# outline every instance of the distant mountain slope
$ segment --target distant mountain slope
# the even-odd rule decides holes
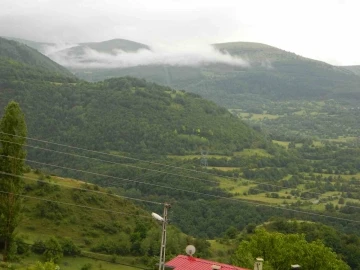
[[[205,181],[190,179],[184,176],[193,176],[194,171],[171,172],[172,168],[166,168],[164,173],[154,173],[154,165],[132,159],[128,160],[124,156],[169,163],[168,155],[200,154],[203,150],[212,154],[230,155],[245,148],[266,148],[269,143],[256,131],[223,108],[192,93],[188,93],[130,77],[109,79],[101,82],[91,83],[80,81],[68,82],[66,77],[56,82],[44,78],[35,67],[23,64],[13,59],[8,59],[0,70],[0,116],[9,100],[18,101],[25,114],[29,137],[108,153],[119,156],[110,156],[89,154],[57,145],[44,144],[39,141],[29,140],[27,163],[36,167],[60,175],[74,175],[105,186],[114,186],[121,190],[129,189],[135,191],[131,197],[138,197],[141,191],[158,197],[150,200],[174,201],[176,196],[180,196],[179,200],[195,197],[193,193],[180,192],[175,189],[165,189],[160,186],[177,186],[187,190],[227,196],[226,191],[221,190],[215,178],[206,174],[201,176]],[[175,166],[187,166],[190,170],[195,167],[186,161],[176,161]],[[107,177],[98,175],[81,173],[80,169],[114,176]],[[136,178],[152,186],[125,181]],[[51,164],[70,168],[68,169],[54,168]],[[84,154],[89,157],[71,156],[75,154]],[[47,151],[42,148],[50,148],[55,151]],[[46,164],[33,163],[35,160]],[[228,224],[224,222],[223,226],[227,228]],[[14,70],[9,75],[8,70]]]
[[[62,58],[60,59],[67,59],[71,61],[73,59],[78,59],[78,61],[82,61],[87,62],[87,58],[83,59],[81,58],[86,57],[87,50],[91,49],[99,53],[104,53],[113,55],[117,52],[115,51],[135,52],[141,49],[151,50],[147,45],[127,40],[123,39],[115,39],[102,42],[98,42],[80,43],[79,45],[69,48],[55,52],[48,56],[54,59]]]
[[[56,44],[50,43],[40,42],[23,39],[19,38],[9,37],[1,37],[10,40],[16,41],[18,42],[26,45],[37,50],[37,51],[42,52],[45,46],[52,46]]]
[[[289,53],[283,50],[279,49],[275,47],[260,43],[250,42],[230,42],[228,43],[221,43],[213,44],[214,47],[221,51],[230,53],[231,55],[235,55],[240,56],[246,58],[251,57],[250,62],[261,62],[265,60],[274,61],[296,59],[301,58],[293,53]]]
[[[0,37],[0,57],[3,59],[9,59],[14,60],[18,62],[36,68],[34,69],[42,70],[48,73],[50,72],[61,76],[68,77],[74,77],[70,71],[56,63],[47,57],[41,54],[34,49],[28,46],[12,40],[8,40]]]
[[[158,83],[165,84],[178,89],[182,89],[199,94],[208,99],[228,108],[241,107],[247,98],[258,99],[284,100],[291,99],[308,99],[353,98],[360,99],[360,78],[345,68],[333,66],[323,62],[310,59],[264,44],[245,42],[215,44],[213,46],[219,50],[244,59],[250,63],[250,67],[246,68],[221,64],[213,64],[198,66],[159,66],[154,65],[125,68],[100,68],[96,69],[76,68],[71,68],[73,72],[83,79],[94,81],[112,77],[129,75],[147,79]]]
[[[82,43],[78,44],[81,46],[85,46],[98,51],[101,52],[112,53],[114,49],[126,51],[124,52],[133,52],[137,51],[141,49],[150,49],[150,47],[144,44],[128,40],[122,39],[113,39],[111,40],[100,42],[94,42]]]
[[[358,66],[342,66],[342,68],[349,70],[354,73],[358,75],[360,75],[360,65],[356,65]]]
[[[212,152],[238,151],[257,143],[261,143],[260,136],[241,121],[222,108],[193,94],[186,93],[132,78],[119,78],[93,84],[83,82],[76,84],[57,84],[26,81],[26,89],[21,89],[21,82],[8,82],[5,90],[0,88],[0,99],[5,102],[13,98],[20,103],[24,110],[27,117],[29,133],[33,135],[48,139],[65,141],[70,144],[110,151],[141,153],[187,153],[198,152],[200,147],[209,147]],[[6,97],[6,90],[12,92]]]
[[[70,80],[66,77],[51,77],[54,73],[43,73],[38,69],[44,67],[47,63],[59,66],[36,51],[14,41],[8,41],[2,38],[1,45],[5,49],[0,52],[7,57],[0,61],[0,98],[2,107],[11,99],[18,101],[24,109],[28,119],[29,132],[39,137],[58,139],[76,145],[81,144],[85,147],[96,148],[109,151],[142,152],[167,154],[172,153],[198,152],[200,147],[208,147],[214,152],[237,151],[245,147],[250,147],[254,144],[262,144],[260,137],[257,133],[224,109],[196,95],[174,90],[142,80],[130,78],[113,79],[94,84]]]

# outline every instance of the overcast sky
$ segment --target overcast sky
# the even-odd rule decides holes
[[[41,0],[0,0],[0,36],[10,36],[39,41],[60,42],[67,42],[72,43],[90,41],[100,41],[117,38],[123,38],[152,45],[170,46],[174,44],[204,44],[237,41],[249,41],[265,43],[304,56],[340,65],[360,65],[360,33],[360,0],[354,0],[203,0]]]

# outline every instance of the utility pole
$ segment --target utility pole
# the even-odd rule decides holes
[[[164,208],[162,226],[162,237],[160,251],[160,257],[159,266],[159,270],[164,270],[165,268],[165,260],[166,242],[166,228],[168,220],[168,210],[171,206],[170,204],[166,203],[164,203]]]
[[[207,157],[208,153],[208,150],[204,151],[206,150],[201,149],[201,156],[200,165],[205,167],[205,169],[208,165]]]

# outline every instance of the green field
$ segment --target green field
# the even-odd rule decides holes
[[[61,260],[58,264],[60,267],[60,269],[74,270],[78,270],[85,266],[91,267],[91,269],[108,270],[136,270],[140,267],[147,268],[144,266],[139,265],[132,267],[131,264],[134,263],[134,258],[120,257],[116,257],[116,262],[114,263],[109,262],[111,258],[110,259],[110,255],[109,258],[101,259],[93,259],[85,257],[66,257]],[[17,266],[24,267],[29,266],[33,264],[37,261],[43,261],[41,256],[32,255],[24,258]]]
[[[244,149],[243,151],[239,152],[234,152],[234,156],[247,157],[253,156],[266,157],[272,157],[272,155],[268,153],[265,149]]]
[[[265,114],[242,113],[238,113],[238,116],[242,118],[256,121],[260,121],[266,119],[272,120],[274,119],[278,119],[278,118],[283,116],[279,115],[275,115],[269,114],[263,113]],[[230,110],[233,112],[236,110]]]

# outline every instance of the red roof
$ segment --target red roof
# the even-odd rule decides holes
[[[165,266],[174,268],[174,270],[212,270],[212,266],[214,265],[221,266],[221,267],[217,269],[224,270],[249,270],[247,269],[238,267],[226,264],[216,262],[198,258],[182,255],[178,255],[177,257],[173,259],[166,263],[165,262]]]

